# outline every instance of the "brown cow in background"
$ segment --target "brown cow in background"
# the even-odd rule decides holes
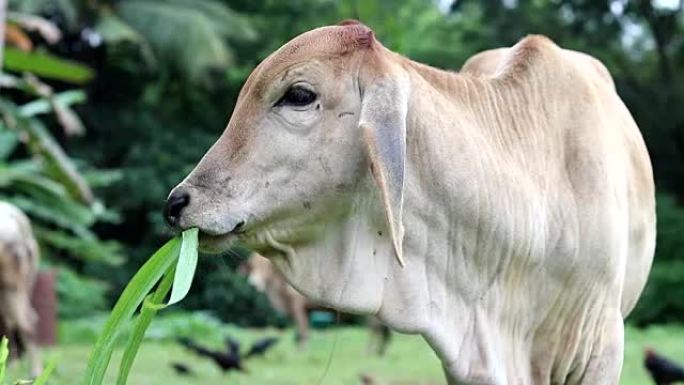
[[[307,343],[309,338],[309,327],[307,313],[307,308],[310,302],[292,287],[270,261],[256,253],[252,253],[250,257],[240,267],[240,273],[247,276],[249,283],[258,291],[264,293],[267,297],[272,307],[278,312],[286,315],[292,319],[295,323],[297,331],[297,341],[300,348],[304,347]]]
[[[268,259],[256,253],[252,254],[240,267],[240,272],[248,277],[249,283],[259,291],[265,293],[272,307],[277,311],[293,319],[297,329],[297,341],[300,348],[306,347],[309,337],[309,327],[307,309],[315,306],[288,283],[285,278]],[[379,355],[384,355],[391,335],[391,330],[375,317],[368,317],[368,323],[371,333],[368,350]]]
[[[36,336],[37,314],[31,304],[30,298],[37,275],[39,256],[38,246],[32,231],[29,220],[24,213],[14,206],[8,203],[0,201],[0,319],[2,327],[10,340],[15,340],[25,352],[29,361],[30,373],[33,377],[39,375],[42,369],[37,347]]]

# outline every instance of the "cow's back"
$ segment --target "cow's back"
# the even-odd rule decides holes
[[[607,69],[597,60],[583,53],[561,49],[545,37],[531,36],[511,48],[488,51],[472,58],[465,64],[460,77],[437,86],[449,102],[437,101],[447,114],[453,109],[451,130],[439,130],[440,141],[429,142],[442,153],[455,149],[448,157],[430,159],[440,168],[440,173],[458,188],[442,206],[451,207],[462,226],[455,234],[466,232],[471,225],[463,218],[470,218],[479,233],[469,241],[473,251],[461,258],[477,257],[472,264],[479,269],[453,280],[469,282],[454,290],[462,302],[472,301],[474,310],[486,303],[488,313],[481,313],[483,331],[470,333],[487,340],[493,328],[498,335],[482,345],[439,348],[444,352],[459,351],[446,359],[454,362],[453,377],[468,376],[470,368],[464,351],[483,349],[505,362],[508,379],[529,376],[529,383],[597,383],[602,366],[613,377],[621,364],[623,317],[630,312],[642,291],[652,262],[655,239],[655,197],[650,161],[638,127],[618,95]],[[478,292],[486,294],[462,298],[474,287],[468,280],[474,277],[488,284]],[[515,360],[506,360],[500,352],[512,350]],[[486,370],[488,377],[498,372],[494,366]],[[465,195],[462,205],[450,203]],[[444,336],[433,337],[433,343],[444,341]],[[426,111],[433,106],[415,103]],[[496,240],[481,243],[482,238]]]
[[[580,81],[584,100],[579,103],[586,106],[574,113],[586,112],[586,116],[568,116],[567,136],[574,138],[566,144],[566,152],[576,150],[574,162],[565,164],[568,170],[575,168],[575,172],[586,185],[581,187],[582,191],[579,197],[575,194],[575,199],[584,199],[584,204],[599,212],[605,212],[604,232],[593,239],[598,243],[613,241],[614,258],[605,258],[608,269],[615,269],[615,278],[622,283],[622,295],[620,306],[623,317],[627,316],[634,306],[644,287],[652,262],[655,246],[655,191],[650,159],[640,131],[630,113],[617,93],[612,77],[601,62],[587,54],[563,49],[562,54],[563,61],[574,68],[572,72]],[[594,160],[593,167],[582,158],[588,156]],[[601,194],[603,199],[596,199],[597,188],[602,188]],[[574,89],[568,88],[566,93],[572,93]],[[588,165],[593,172],[584,170]],[[584,214],[589,217],[593,213],[590,211]],[[577,126],[572,122],[583,122]],[[604,258],[598,253],[596,258]]]
[[[603,273],[605,280],[623,280],[621,307],[622,315],[626,316],[634,306],[645,284],[652,260],[655,244],[655,208],[654,185],[650,160],[640,132],[631,115],[617,94],[613,80],[605,66],[598,60],[586,54],[560,48],[544,37],[530,36],[511,48],[494,49],[477,54],[464,64],[462,72],[490,80],[496,84],[536,85],[535,93],[547,104],[547,110],[531,104],[529,109],[540,116],[550,128],[541,126],[540,130],[558,129],[561,146],[555,148],[551,145],[537,152],[546,158],[558,160],[559,186],[565,184],[566,195],[561,192],[557,204],[559,212],[574,205],[579,233],[569,237],[579,237],[585,245],[595,244],[594,252],[585,250],[594,265],[588,271]],[[536,170],[545,183],[555,183],[554,177],[548,178],[548,170]],[[602,218],[596,218],[595,213],[601,213]]]

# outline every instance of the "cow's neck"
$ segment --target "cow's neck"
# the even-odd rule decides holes
[[[484,91],[474,88],[485,86],[476,81],[453,74],[428,72],[430,80],[420,73],[414,74],[407,138],[407,174],[404,213],[405,237],[403,250],[408,265],[404,270],[393,264],[393,278],[386,283],[381,316],[393,326],[406,331],[421,333],[437,352],[451,380],[477,384],[528,383],[529,360],[524,346],[511,340],[516,337],[507,335],[499,311],[505,307],[495,301],[509,301],[506,293],[498,293],[504,286],[500,285],[502,271],[511,271],[511,256],[517,253],[533,253],[537,245],[532,243],[524,244],[525,235],[534,230],[535,223],[524,222],[535,205],[521,185],[514,182],[510,169],[505,169],[497,155],[510,152],[511,148],[502,148],[506,144],[492,139],[492,125],[482,121],[489,116],[477,108]],[[511,382],[510,372],[517,372],[520,377]],[[439,86],[428,83],[442,76]],[[508,367],[497,367],[501,362],[506,362]]]

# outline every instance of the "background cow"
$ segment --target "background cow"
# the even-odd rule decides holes
[[[40,374],[41,368],[36,339],[36,333],[37,315],[31,304],[30,298],[36,278],[39,259],[39,249],[31,228],[30,222],[26,215],[13,205],[0,201],[0,318],[2,322],[3,330],[7,333],[10,340],[15,339],[25,351],[29,361],[31,375],[36,376]]]
[[[307,344],[309,337],[309,326],[307,310],[315,306],[288,283],[286,279],[268,259],[256,253],[252,253],[250,257],[240,266],[239,270],[242,274],[247,275],[249,283],[259,291],[266,294],[272,307],[279,312],[286,315],[295,321],[297,332],[297,343],[301,349]],[[367,321],[370,332],[368,351],[380,355],[384,355],[391,337],[391,330],[376,317],[368,317]]]
[[[241,273],[247,276],[249,283],[259,291],[266,295],[271,305],[276,311],[289,317],[294,320],[297,332],[297,342],[300,348],[304,347],[307,343],[309,339],[309,325],[307,311],[309,305],[309,301],[292,287],[270,261],[256,253],[252,253],[250,257],[241,265],[239,269]]]

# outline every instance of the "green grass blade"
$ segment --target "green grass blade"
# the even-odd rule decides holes
[[[131,318],[137,308],[161,277],[173,264],[177,260],[180,249],[180,237],[175,237],[163,246],[145,263],[128,284],[114,307],[91,353],[86,370],[85,379],[85,385],[101,385],[105,373],[110,360],[115,341],[123,324]]]
[[[6,367],[9,354],[8,341],[7,337],[3,336],[0,342],[0,384],[4,384],[4,380]]]
[[[182,300],[186,296],[190,289],[195,272],[198,259],[198,228],[194,228],[182,232],[182,244],[176,270],[170,299],[167,305],[172,305]]]
[[[116,385],[125,385],[134,361],[145,333],[158,309],[157,307],[148,305],[148,302],[154,305],[162,304],[171,287],[174,282],[174,269],[172,266],[166,273],[159,286],[154,293],[148,296],[145,300],[142,307],[140,315],[138,316],[128,341],[120,365]]]
[[[33,385],[45,385],[49,377],[55,368],[57,363],[57,359],[53,357],[49,362],[39,377],[36,378],[32,384]]]
[[[183,231],[179,257],[175,269],[171,267],[166,273],[155,293],[149,296],[144,300],[141,312],[137,319],[122,358],[116,385],[125,385],[134,361],[145,333],[157,311],[180,301],[186,296],[190,288],[196,268],[198,257],[198,228]],[[171,289],[171,298],[165,306],[163,300]]]

